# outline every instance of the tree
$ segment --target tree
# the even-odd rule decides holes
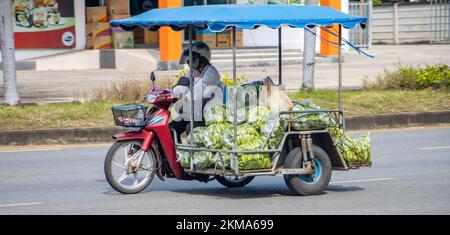
[[[11,7],[12,5],[11,0],[0,0],[0,36],[2,56],[3,73],[4,81],[4,102],[8,105],[18,105],[20,102],[20,98],[18,92],[16,78],[15,55],[14,37],[12,17]]]

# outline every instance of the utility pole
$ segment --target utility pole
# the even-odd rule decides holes
[[[314,89],[314,78],[315,56],[315,52],[316,38],[314,34],[316,33],[316,27],[310,28],[305,26],[304,35],[304,49],[303,56],[304,54],[303,63],[303,79],[302,88],[307,89]],[[317,1],[315,0],[306,0],[306,5],[317,6]]]
[[[12,14],[11,10],[12,6],[11,0],[0,0],[0,35],[2,58],[3,73],[4,83],[4,100],[5,104],[10,105],[18,105],[20,102],[20,98],[18,92],[16,78],[15,55],[14,34],[13,29]]]

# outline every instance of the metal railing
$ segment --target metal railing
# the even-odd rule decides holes
[[[372,25],[372,14],[373,10],[372,6],[372,0],[368,0],[367,2],[353,2],[349,3],[349,14],[357,16],[366,17],[367,19],[367,24],[365,29],[358,27],[349,30],[349,41],[355,45],[362,48],[367,48],[371,47],[372,43],[372,36],[371,31]]]
[[[450,0],[430,0],[430,25],[431,23],[430,31],[431,29],[430,38],[430,43],[446,43],[450,42]]]

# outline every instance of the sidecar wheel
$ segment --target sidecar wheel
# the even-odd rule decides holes
[[[331,162],[327,154],[323,149],[319,147],[314,145],[313,148],[315,168],[313,173],[308,175],[284,175],[284,179],[287,185],[292,192],[298,195],[304,196],[321,194],[328,185],[331,179],[332,169]],[[300,148],[294,148],[287,156],[284,163],[284,168],[300,168],[303,161],[302,152]]]

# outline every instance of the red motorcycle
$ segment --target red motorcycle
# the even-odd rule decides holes
[[[283,175],[287,186],[295,193],[299,195],[312,195],[321,193],[329,183],[332,170],[344,170],[348,169],[330,134],[326,128],[310,131],[295,131],[288,128],[277,149],[263,150],[237,151],[236,154],[267,153],[272,163],[271,169],[255,170],[239,170],[238,159],[234,163],[234,170],[226,170],[224,163],[220,169],[197,169],[191,158],[191,169],[182,167],[178,159],[176,149],[188,149],[202,151],[212,151],[213,149],[193,148],[176,142],[176,134],[169,126],[171,114],[169,110],[170,105],[177,101],[170,91],[154,88],[155,76],[153,72],[150,77],[153,87],[146,100],[153,105],[150,109],[143,105],[136,104],[117,106],[112,107],[115,123],[119,126],[138,128],[128,132],[117,134],[113,136],[116,141],[107,153],[104,168],[107,181],[116,191],[128,194],[137,193],[145,189],[152,181],[156,174],[162,181],[166,178],[175,178],[179,180],[195,180],[206,182],[216,179],[221,184],[228,187],[243,187],[252,181],[255,176],[268,176]],[[295,113],[309,111],[284,111],[279,115],[291,115]],[[315,111],[336,113],[336,111],[324,111]],[[227,150],[215,150],[233,152]]]
[[[215,177],[210,175],[190,173],[186,173],[183,168],[177,160],[176,148],[174,134],[169,127],[170,117],[171,114],[169,110],[170,105],[177,101],[170,91],[163,89],[158,89],[154,87],[155,76],[152,71],[150,79],[154,85],[147,97],[147,101],[153,105],[150,109],[143,105],[136,104],[116,106],[112,107],[114,118],[116,125],[126,127],[138,129],[114,135],[113,137],[116,141],[109,150],[107,154],[104,166],[105,175],[107,180],[112,187],[119,192],[128,194],[137,193],[145,189],[152,181],[156,174],[162,181],[166,178],[175,178],[181,180],[198,180],[203,182],[207,182],[217,178],[223,184],[243,186],[243,183],[247,184],[253,178],[247,177],[229,179],[222,177]]]

